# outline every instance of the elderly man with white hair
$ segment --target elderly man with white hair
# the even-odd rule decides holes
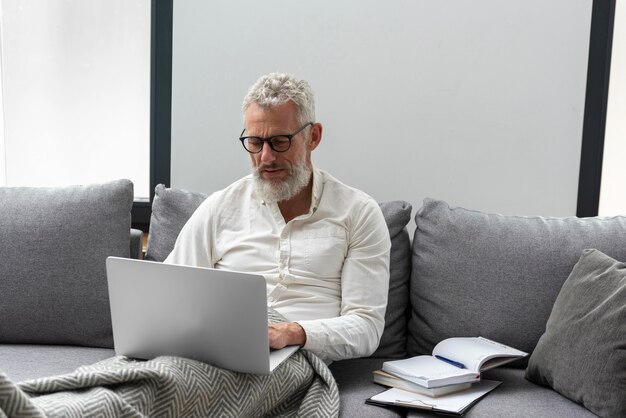
[[[311,155],[322,140],[322,125],[316,121],[313,93],[307,82],[290,75],[273,73],[261,77],[250,89],[243,102],[244,128],[239,139],[251,158],[252,173],[208,197],[194,213],[182,230],[166,262],[263,274],[266,278],[268,306],[284,316],[288,322],[269,324],[270,347],[278,349],[290,345],[299,345],[327,361],[366,356],[375,352],[383,331],[388,289],[390,238],[379,206],[370,196],[341,182],[313,165]]]

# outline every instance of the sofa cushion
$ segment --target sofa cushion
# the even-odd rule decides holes
[[[617,261],[596,250],[585,250],[560,292],[554,305],[544,333],[541,337],[529,361],[526,377],[531,380],[551,387],[565,396],[584,405],[599,416],[608,417],[626,417],[626,264]]]
[[[163,262],[174,248],[177,237],[184,225],[198,207],[207,197],[206,194],[190,192],[185,190],[172,188],[167,188],[162,184],[158,184],[155,189],[155,195],[153,200],[148,241],[146,256],[147,260]]]
[[[408,355],[430,354],[434,345],[445,338],[461,336],[483,336],[527,352],[532,351],[543,332],[554,302],[563,284],[584,248],[596,248],[618,259],[626,259],[626,217],[600,218],[559,218],[508,216],[452,207],[441,201],[426,199],[423,206],[416,214],[416,228],[413,245],[413,259],[411,283],[411,298],[412,314],[409,322]]]
[[[382,363],[390,358],[382,358],[378,359],[370,358],[344,360],[332,363],[329,367],[337,383],[340,396],[340,417],[355,417],[366,418],[370,417],[374,418],[385,417],[403,417],[405,414],[404,408],[386,408],[373,405],[365,404],[365,400],[387,389],[386,387],[373,383],[372,378],[372,371],[377,370],[382,368]]]
[[[385,315],[385,328],[378,347],[371,357],[406,357],[406,329],[408,320],[409,290],[409,282],[411,266],[411,256],[410,239],[406,226],[409,222],[412,208],[409,203],[402,201],[381,202],[380,204],[391,237],[390,271],[388,303]]]
[[[524,370],[517,368],[503,367],[486,371],[482,378],[504,382],[501,385],[469,409],[463,416],[467,418],[521,417],[564,418],[592,418],[596,416],[591,412],[548,388],[534,384],[524,378]],[[414,410],[409,410],[406,416],[411,418],[422,417],[433,417],[433,413]]]
[[[53,188],[0,188],[0,294],[3,300],[0,306],[0,343],[64,344],[109,347],[113,344],[105,265],[106,256],[130,257],[129,236],[133,198],[133,184],[126,179],[104,184]]]
[[[595,416],[591,412],[548,388],[534,384],[524,378],[524,369],[501,367],[484,372],[483,378],[504,382],[500,386],[466,412],[464,416],[469,418],[492,417],[537,417],[590,418]],[[385,408],[364,403],[366,399],[388,388],[372,383],[372,371],[380,369],[385,359],[376,359],[367,358],[338,361],[333,363],[329,367],[337,382],[340,394],[340,417],[383,417],[387,416],[434,417],[432,412],[406,408]]]
[[[13,382],[18,382],[38,378],[70,373],[81,366],[92,364],[115,355],[114,350],[107,348],[49,345],[32,345],[24,344],[10,345],[0,344],[0,371],[5,372]]]

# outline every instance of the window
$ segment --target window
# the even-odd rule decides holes
[[[17,186],[52,186],[101,182],[121,178],[130,178],[135,186],[135,201],[148,200],[150,196],[150,141],[151,1],[145,0],[2,0],[0,5],[3,123],[0,151],[0,185]]]
[[[611,65],[607,109],[607,115],[603,155],[599,210],[599,215],[626,215],[626,80],[626,5],[623,0],[616,3],[613,32]]]
[[[0,0],[0,148],[0,186],[48,186],[106,181],[118,178],[130,178],[135,186],[135,203],[133,209],[133,226],[147,230],[150,217],[150,204],[156,184],[170,182],[172,0]]]

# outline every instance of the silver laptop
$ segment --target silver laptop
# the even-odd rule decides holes
[[[266,290],[265,278],[260,275],[196,267],[192,267],[113,257],[109,257],[106,261],[115,353],[121,355],[143,359],[150,359],[160,355],[173,355],[199,360],[221,368],[245,373],[268,374],[299,348],[293,345],[280,350],[269,350]]]

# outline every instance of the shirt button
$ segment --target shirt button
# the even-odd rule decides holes
[[[274,300],[274,298],[273,297],[269,297],[268,300],[269,302],[273,302]]]

